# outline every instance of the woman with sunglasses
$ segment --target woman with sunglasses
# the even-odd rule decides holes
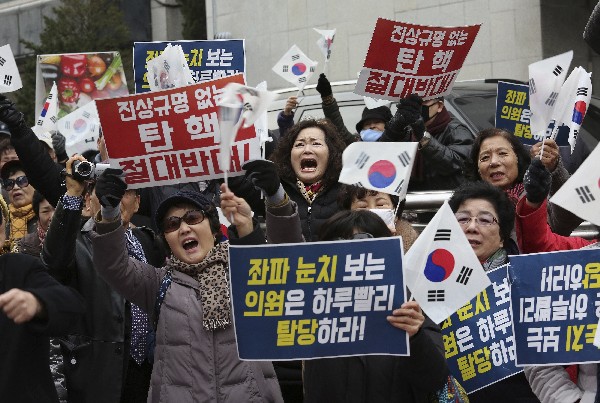
[[[486,271],[492,270],[507,263],[509,254],[518,254],[518,249],[511,237],[515,221],[514,207],[506,192],[486,182],[479,181],[464,184],[455,190],[448,202],[477,257]],[[523,373],[519,373],[469,395],[470,403],[479,402],[486,403],[500,401],[530,403],[539,402],[532,391]]]
[[[3,188],[8,192],[9,200],[9,218],[6,228],[6,235],[12,245],[29,233],[36,232],[36,217],[32,203],[35,189],[30,185],[21,163],[17,160],[13,160],[5,163],[0,172],[3,182]]]
[[[124,297],[144,310],[156,326],[156,349],[148,402],[283,402],[273,365],[269,362],[241,361],[238,357],[231,310],[228,273],[228,241],[223,239],[216,206],[201,193],[181,191],[165,199],[159,206],[154,216],[155,222],[172,255],[164,267],[159,268],[128,258],[123,239],[123,230],[119,217],[120,201],[125,191],[125,185],[117,175],[109,175],[107,170],[98,180],[96,194],[101,204],[101,218],[92,237],[94,265],[102,277]],[[251,209],[244,200],[235,196],[226,186],[221,185],[221,208],[224,215],[233,218],[234,228],[230,229],[229,237],[232,243],[257,244],[264,243],[264,236],[259,226],[253,221]]]

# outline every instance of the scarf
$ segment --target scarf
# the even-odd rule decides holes
[[[9,238],[12,240],[16,240],[20,239],[27,234],[27,225],[28,221],[35,217],[35,214],[32,207],[31,203],[21,207],[17,208],[12,204],[9,205],[9,211],[10,231]]]
[[[320,191],[323,191],[325,187],[320,180],[310,185],[306,185],[298,179],[297,182],[297,186],[303,197],[304,197],[310,206]]]
[[[427,126],[427,130],[434,138],[445,131],[452,118],[445,107],[434,118],[432,122]],[[418,182],[423,182],[425,178],[424,177],[425,168],[424,160],[420,151],[420,147],[418,147],[412,172],[411,173],[411,181]],[[418,141],[415,136],[411,133],[411,141],[416,142]]]
[[[507,261],[507,253],[505,249],[501,247],[493,254],[489,257],[483,262],[482,261],[482,266],[486,272],[494,269],[506,263]]]
[[[174,256],[172,256],[167,264],[167,270],[177,270],[194,278],[200,283],[201,301],[204,317],[203,322],[203,326],[206,330],[211,331],[228,327],[232,323],[231,313],[229,287],[228,264],[228,242],[221,242],[211,249],[206,256],[201,262],[193,264],[184,263]]]
[[[516,206],[519,200],[524,193],[525,192],[523,183],[519,182],[514,185],[510,188],[505,191],[513,204],[513,206]]]
[[[38,220],[37,230],[37,234],[39,241],[40,239],[40,244],[43,244],[45,238],[47,233],[47,227],[45,230],[41,224],[42,223]]]

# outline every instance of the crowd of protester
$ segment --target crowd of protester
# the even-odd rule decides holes
[[[400,100],[394,114],[385,106],[364,110],[355,131],[346,129],[328,79],[322,73],[317,83],[326,119],[293,121],[298,98],[290,97],[278,118],[280,137],[268,159],[245,162],[245,176],[230,179],[229,187],[216,181],[137,190],[127,189],[122,171],[110,167],[95,179],[83,180],[74,174],[75,163],[109,161],[102,135],[95,150],[68,157],[63,135],[52,132],[51,141],[39,141],[13,103],[0,94],[0,172],[4,202],[0,239],[5,245],[0,263],[0,368],[11,376],[0,378],[0,401],[49,402],[279,402],[283,401],[406,402],[444,401],[449,384],[456,385],[446,362],[441,331],[413,299],[393,309],[386,321],[409,334],[410,357],[362,356],[285,362],[243,361],[238,358],[232,317],[228,273],[228,245],[303,242],[401,236],[405,253],[419,235],[403,216],[404,202],[396,196],[339,183],[344,148],[355,141],[418,142],[418,147],[408,190],[445,190],[454,192],[448,203],[485,271],[507,264],[510,255],[598,246],[597,242],[568,236],[583,220],[547,200],[570,178],[556,143],[550,139],[526,149],[510,131],[491,127],[475,135],[446,110],[443,97],[424,101],[416,94]],[[533,367],[468,396],[472,402],[593,402],[596,397],[597,364],[585,364],[574,378],[561,366]],[[217,205],[233,224],[225,233],[221,230]],[[453,401],[467,401],[467,395],[459,389]],[[261,226],[257,217],[264,217],[266,225]]]

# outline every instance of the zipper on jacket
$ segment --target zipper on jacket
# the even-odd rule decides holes
[[[311,212],[312,206],[310,205],[308,205],[307,210],[307,225],[309,233],[309,238],[305,241],[312,242],[312,236],[311,217]]]

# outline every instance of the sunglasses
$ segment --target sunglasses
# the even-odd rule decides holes
[[[201,223],[205,217],[205,213],[201,210],[192,210],[185,213],[182,217],[172,216],[165,219],[163,223],[163,232],[168,233],[173,232],[179,229],[182,221],[189,225],[193,225]]]
[[[457,220],[461,226],[468,226],[472,219],[474,219],[476,224],[482,226],[490,226],[494,224],[498,223],[498,221],[492,214],[482,213],[475,217],[473,217],[466,213],[456,213],[455,216]]]
[[[29,182],[27,176],[23,175],[18,177],[14,179],[8,179],[4,180],[4,186],[7,191],[12,191],[15,185],[16,184],[20,188],[24,188],[28,186],[29,186]]]

